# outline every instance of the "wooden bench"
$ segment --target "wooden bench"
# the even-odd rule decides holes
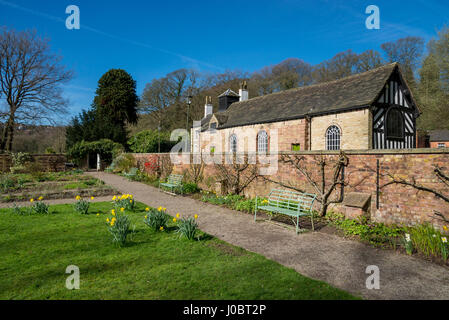
[[[170,188],[170,189],[173,194],[173,190],[178,189],[180,189],[181,195],[182,193],[182,185],[183,175],[175,174],[170,174],[168,178],[167,177],[167,182],[160,182],[159,180],[159,188],[161,188],[161,186]]]
[[[296,227],[296,232],[298,235],[299,229],[299,216],[311,216],[312,230],[314,230],[313,217],[312,210],[313,204],[316,198],[315,194],[302,193],[294,191],[279,189],[272,189],[266,200],[260,205],[258,205],[258,197],[256,197],[255,214],[254,219],[256,222],[257,212],[258,209],[270,212],[284,214],[294,218],[292,219],[292,220]],[[294,217],[296,217],[296,221],[295,221]]]

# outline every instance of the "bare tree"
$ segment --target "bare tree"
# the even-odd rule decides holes
[[[381,189],[391,185],[397,184],[411,187],[419,191],[427,192],[432,194],[446,202],[449,203],[449,195],[444,194],[444,190],[438,190],[434,188],[428,187],[422,184],[418,183],[414,177],[408,180],[398,177],[391,173],[383,174],[383,176],[389,177],[390,181],[380,186]],[[444,187],[449,188],[449,175],[443,172],[442,168],[435,166],[433,172],[439,181]],[[442,213],[438,211],[434,210],[434,214],[441,220],[449,224],[449,219]]]
[[[247,156],[242,159],[238,159],[237,155],[233,155],[232,162],[231,164],[215,164],[215,168],[217,169],[219,179],[226,184],[226,188],[231,191],[232,194],[240,195],[259,175],[259,170],[257,164],[251,164]]]
[[[320,215],[324,217],[326,215],[329,205],[343,202],[341,191],[337,197],[333,198],[332,197],[338,186],[345,186],[347,184],[342,173],[344,167],[347,167],[348,163],[348,158],[342,150],[336,160],[332,161],[327,159],[322,155],[314,157],[312,164],[306,164],[307,157],[299,155],[282,154],[280,158],[281,162],[293,166],[299,174],[305,178],[308,185],[313,189],[317,196],[317,201],[321,204]],[[278,181],[272,180],[266,177],[260,176],[267,181],[275,183],[283,187],[304,193],[306,190],[295,185]],[[332,176],[329,182],[327,176],[329,165],[332,169]]]
[[[48,40],[39,38],[34,31],[18,32],[4,28],[0,32],[0,85],[1,99],[6,107],[0,114],[6,122],[1,133],[0,142],[0,151],[11,151],[13,142],[15,125],[20,122],[29,123],[39,123],[45,121],[53,123],[56,115],[66,114],[66,102],[62,97],[62,90],[61,85],[70,80],[73,75],[71,71],[67,71],[60,64],[61,58],[51,53],[49,49]]]

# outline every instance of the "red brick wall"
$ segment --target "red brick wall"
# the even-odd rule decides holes
[[[33,161],[37,162],[41,166],[44,171],[65,171],[65,163],[67,162],[67,158],[65,154],[32,154]],[[7,154],[0,154],[0,172],[9,172],[12,165],[11,157]]]
[[[378,159],[380,167],[379,185],[381,186],[389,181],[388,174],[410,181],[414,178],[418,184],[437,189],[449,196],[449,188],[439,181],[433,171],[436,165],[449,174],[449,155],[447,150],[431,149],[416,149],[412,150],[370,151],[360,152],[352,151],[347,153],[349,161],[348,165],[345,169],[345,180],[348,184],[344,189],[344,193],[351,192],[361,192],[371,194],[371,218],[378,222],[412,225],[427,222],[439,227],[444,224],[433,214],[435,210],[445,214],[449,219],[449,204],[430,193],[414,189],[410,187],[396,184],[387,186],[381,189],[379,195],[379,210],[376,205],[376,181],[377,176],[376,169]],[[305,177],[301,175],[290,165],[279,162],[277,173],[269,177],[272,180],[294,185],[305,189],[309,192],[315,193]],[[337,157],[337,153],[328,152],[324,154],[319,152],[307,151],[294,154],[305,157],[305,165],[315,181],[318,181],[320,176],[314,160],[321,155],[330,163]],[[246,196],[267,195],[272,188],[280,186],[258,178],[245,192]],[[204,171],[204,180],[201,187],[213,187],[213,180],[216,179],[214,165],[207,165]],[[182,173],[189,169],[189,165],[174,165],[174,172]],[[328,165],[326,173],[329,182],[332,175],[332,168]],[[136,155],[141,159],[151,155]],[[337,211],[340,205],[334,207]]]
[[[430,148],[439,148],[439,145],[440,143],[444,143],[446,148],[449,148],[449,142],[447,141],[442,141],[440,142],[430,142]]]

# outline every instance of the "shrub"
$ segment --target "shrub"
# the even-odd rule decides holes
[[[123,146],[120,144],[108,139],[101,139],[101,140],[89,142],[83,141],[78,142],[68,149],[67,152],[68,157],[75,160],[77,162],[83,161],[89,153],[100,154],[101,159],[106,162],[109,162],[121,152],[123,152]]]
[[[17,153],[11,153],[11,158],[13,166],[14,167],[24,166],[26,163],[32,161],[32,157],[29,153],[23,152],[19,152]]]
[[[183,187],[183,193],[188,194],[198,193],[200,190],[200,189],[196,183],[184,183],[182,189]]]
[[[137,153],[154,153],[158,152],[160,141],[160,152],[170,152],[171,148],[178,142],[170,141],[170,132],[159,132],[156,130],[144,130],[130,137],[127,143],[131,151]]]
[[[23,207],[20,206],[15,203],[14,202],[12,209],[13,213],[15,214],[22,215],[26,212]]]
[[[144,218],[144,223],[149,227],[155,231],[166,229],[168,221],[168,216],[165,212],[165,208],[159,207],[158,209],[152,208],[151,209],[147,208],[147,213],[145,217]]]
[[[29,201],[33,203],[33,204],[31,208],[31,212],[38,214],[48,214],[49,212],[49,205],[45,204],[47,203],[42,202],[42,197],[41,197],[37,200],[39,201],[34,201],[34,199],[32,199]]]
[[[177,226],[178,228],[176,232],[179,233],[180,237],[185,236],[187,239],[192,240],[195,238],[196,232],[198,228],[198,224],[197,224],[196,220],[198,216],[196,214],[194,217],[182,218],[179,220],[174,219],[175,223],[177,220],[178,222]]]
[[[113,209],[112,212],[113,216],[111,218],[107,218],[106,221],[108,226],[108,230],[112,236],[112,241],[116,243],[120,246],[122,246],[126,243],[128,235],[134,231],[130,229],[131,223],[129,217],[124,212],[120,213],[116,213]]]
[[[73,205],[75,212],[82,214],[88,214],[90,203],[87,201],[78,196],[76,198],[77,201]]]
[[[116,173],[120,173],[127,172],[132,168],[136,166],[136,162],[134,157],[130,154],[123,153],[114,158],[114,159],[110,167],[113,172]]]
[[[118,196],[114,196],[113,198],[114,204],[114,209],[119,210],[122,208],[123,208],[126,210],[130,211],[134,210],[135,202],[132,195],[128,194],[125,194],[125,195]]]
[[[429,257],[432,256],[441,256],[441,238],[444,236],[438,230],[434,229],[432,225],[427,223],[425,224],[409,228],[409,232],[414,246],[418,251]]]
[[[9,174],[2,174],[0,177],[0,188],[2,192],[7,192],[11,190],[15,189],[17,181],[16,180],[16,179]]]

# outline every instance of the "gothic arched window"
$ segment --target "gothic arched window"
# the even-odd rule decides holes
[[[326,150],[340,150],[340,134],[341,136],[340,130],[337,126],[333,125],[328,128],[326,132]]]
[[[230,152],[233,153],[237,153],[237,136],[234,134],[232,134],[229,139],[230,145]]]
[[[268,149],[268,135],[266,131],[260,131],[257,136],[257,151],[260,153],[267,153]]]

